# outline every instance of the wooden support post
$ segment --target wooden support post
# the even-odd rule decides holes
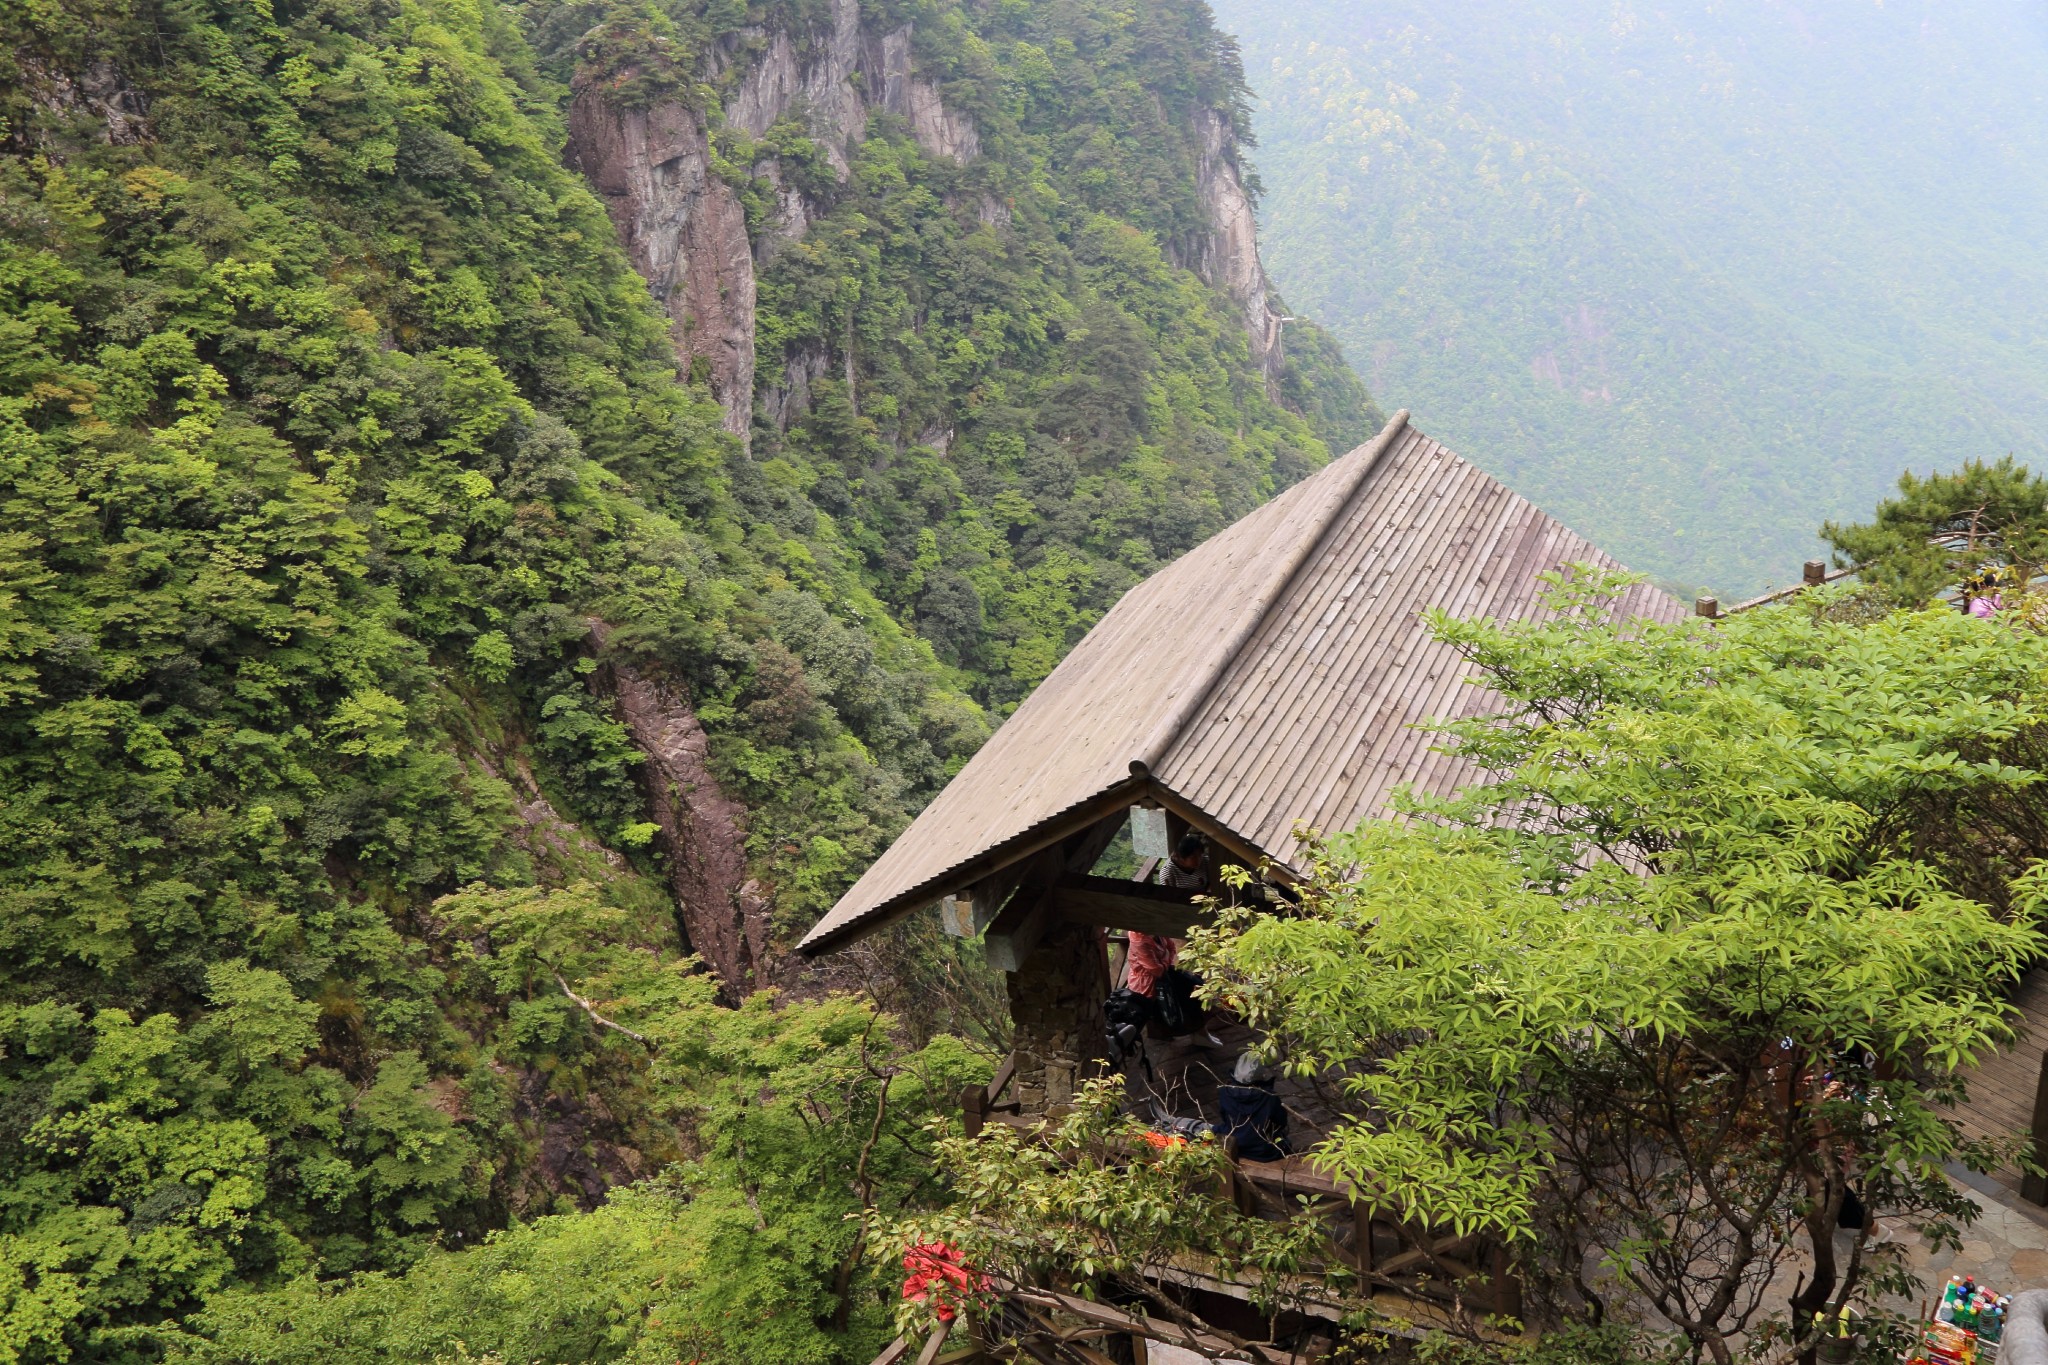
[[[1141,885],[1130,881],[1069,873],[1057,883],[1052,893],[1055,911],[1069,922],[1175,937],[1184,936],[1194,924],[1207,922],[1211,917],[1206,907],[1195,907],[1189,893],[1170,888]]]
[[[1056,917],[1044,887],[1034,883],[1019,888],[999,915],[987,926],[983,941],[984,954],[990,966],[1000,971],[1016,973],[1036,947]]]
[[[1703,594],[1696,600],[1696,615],[1710,620],[1717,619],[1720,613],[1718,599],[1710,594]]]
[[[978,1137],[986,1123],[989,1105],[988,1091],[982,1086],[971,1084],[963,1089],[960,1095],[965,1135],[970,1138]]]
[[[1190,830],[1190,823],[1175,807],[1167,806],[1164,813],[1167,830],[1167,850],[1169,858],[1178,850],[1180,842]]]
[[[1809,560],[1803,564],[1803,581],[1806,586],[1816,586],[1824,584],[1827,578],[1827,568],[1825,562],[1820,560]]]
[[[1486,1271],[1489,1276],[1495,1315],[1519,1319],[1522,1311],[1521,1284],[1513,1252],[1506,1242],[1495,1242],[1491,1246],[1485,1261]]]
[[[2032,1154],[2036,1162],[2048,1167],[2048,1050],[2044,1050],[2033,1109],[2031,1132]],[[2048,1205],[2048,1176],[2029,1173],[2023,1177],[2021,1192],[2023,1198],[2038,1205]]]
[[[1033,858],[1028,868],[1019,876],[1002,910],[985,925],[984,954],[992,967],[1011,974],[1019,971],[1059,916],[1047,893],[1063,874],[1086,874],[1113,840],[1127,817],[1122,807]]]

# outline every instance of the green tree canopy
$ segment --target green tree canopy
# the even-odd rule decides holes
[[[1832,621],[1826,598],[1734,617],[1716,629],[1610,620],[1615,578],[1580,570],[1554,587],[1554,618],[1534,623],[1434,620],[1501,698],[1492,715],[1443,726],[1447,743],[1494,775],[1453,800],[1409,800],[1404,815],[1323,841],[1299,914],[1241,916],[1197,943],[1215,990],[1263,1027],[1296,1072],[1342,1078],[1354,1108],[1314,1159],[1430,1225],[1489,1228],[1530,1245],[1532,1274],[1555,1311],[1597,1319],[1618,1291],[1649,1301],[1699,1350],[1730,1360],[1736,1335],[1767,1323],[1766,1287],[1801,1235],[1815,1266],[1779,1328],[1906,1285],[1898,1250],[1859,1236],[1847,1265],[1836,1266],[1831,1235],[1847,1194],[1948,1237],[1970,1207],[1945,1180],[1945,1162],[1998,1160],[1999,1151],[1965,1141],[1945,1106],[1963,1093],[1959,1069],[2009,1036],[2003,989],[2039,949],[2040,865],[2014,870],[2001,911],[1964,893],[1924,824],[1963,804],[2036,788],[2041,773],[2011,760],[2047,720],[2048,640],[2034,632],[1942,611],[1894,613],[1874,622]],[[1616,1278],[1603,1284],[1581,1274],[1590,1251]]]
[[[1897,495],[1880,503],[1871,522],[1848,524],[1827,522],[1822,529],[1841,567],[1866,566],[1864,577],[1910,603],[1921,604],[1985,568],[2017,569],[2020,582],[2048,563],[2048,482],[2008,456],[1995,462],[1969,461],[1958,471],[1920,476],[1908,472],[1900,478]]]

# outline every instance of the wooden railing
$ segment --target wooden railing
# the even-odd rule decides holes
[[[1495,1318],[1519,1320],[1522,1310],[1521,1280],[1511,1252],[1501,1240],[1483,1235],[1438,1232],[1418,1225],[1385,1208],[1384,1202],[1362,1198],[1350,1183],[1319,1172],[1304,1158],[1290,1157],[1268,1162],[1234,1158],[1218,1194],[1247,1216],[1276,1221],[1310,1218],[1325,1224],[1329,1262],[1303,1269],[1307,1274],[1339,1264],[1353,1272],[1367,1297],[1382,1292],[1476,1320]],[[1015,1100],[1003,1100],[1015,1075],[1015,1054],[1003,1063],[988,1086],[969,1086],[961,1096],[966,1131],[976,1137],[992,1122],[1028,1128]]]
[[[1810,588],[1824,585],[1861,572],[1866,564],[1830,571],[1822,560],[1805,561],[1800,583],[1761,594],[1724,609],[1714,595],[1704,593],[1695,600],[1695,615],[1711,620],[1765,606],[1794,596]]]
[[[1018,1057],[1014,1051],[1003,1060],[988,1086],[970,1085],[963,1089],[960,1098],[966,1135],[971,1138],[979,1135],[992,1117],[1000,1115],[1018,1115],[1022,1106],[1014,1099],[1005,1102],[1002,1098],[1014,1079]]]
[[[1364,1286],[1442,1305],[1456,1305],[1475,1315],[1520,1318],[1522,1290],[1509,1248],[1497,1240],[1478,1234],[1442,1233],[1418,1226],[1361,1197],[1350,1184],[1318,1172],[1303,1158],[1289,1157],[1276,1162],[1236,1161],[1233,1168],[1233,1195],[1241,1212],[1274,1220],[1307,1217],[1324,1220],[1334,1256],[1356,1273]]]

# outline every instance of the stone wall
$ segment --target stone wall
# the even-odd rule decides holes
[[[1069,1103],[1079,1083],[1106,1073],[1105,1021],[1102,1008],[1111,988],[1098,929],[1062,923],[1051,927],[1019,971],[1006,976],[1015,1031],[1017,1060],[1015,1091],[1023,1117],[1032,1118]]]

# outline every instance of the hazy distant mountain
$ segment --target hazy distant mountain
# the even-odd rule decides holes
[[[1425,427],[1641,568],[1734,593],[1794,576],[1822,518],[1864,512],[1900,472],[2006,453],[2048,464],[2048,9],[2018,0],[1847,0],[1802,5],[1745,0],[1409,3],[1405,0],[1217,0],[1218,19],[1240,36],[1257,106],[1268,264],[1287,297],[1333,329],[1385,407],[1410,406]]]

